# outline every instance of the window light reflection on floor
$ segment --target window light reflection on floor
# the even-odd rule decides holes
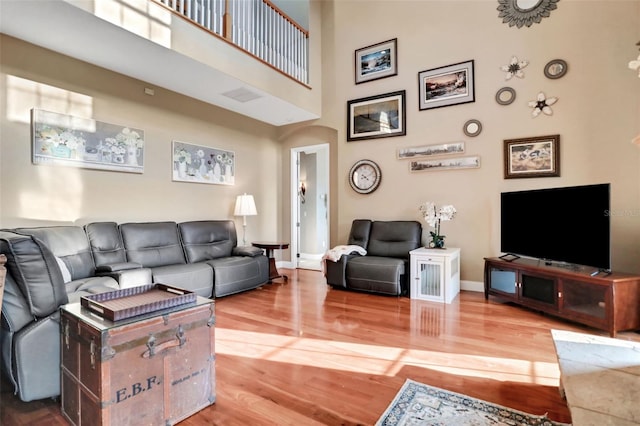
[[[559,378],[559,371],[556,363],[451,353],[336,341],[217,328],[216,333],[216,353],[221,354],[316,367],[334,369],[359,373],[392,376],[406,366],[410,366],[439,371],[444,373],[524,383],[530,383],[557,387]]]

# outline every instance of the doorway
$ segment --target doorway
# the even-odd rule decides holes
[[[328,249],[329,235],[329,143],[311,146],[292,148],[291,153],[292,172],[291,176],[292,188],[292,248],[292,253],[294,268],[321,270],[321,258]]]

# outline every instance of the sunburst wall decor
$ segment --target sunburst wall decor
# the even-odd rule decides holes
[[[556,9],[559,0],[498,0],[499,4],[497,8],[500,18],[511,27],[515,25],[518,29],[524,26],[529,27],[534,23],[540,23],[542,18],[549,17],[552,10]]]

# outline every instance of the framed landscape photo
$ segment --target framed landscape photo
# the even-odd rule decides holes
[[[416,147],[402,148],[397,150],[397,159],[409,159],[432,156],[443,155],[461,154],[465,152],[465,146],[464,142],[450,142],[452,143],[447,143],[428,145]]]
[[[352,141],[406,135],[406,91],[403,90],[370,97],[351,100],[347,102],[347,140]]]
[[[419,109],[423,110],[473,102],[475,101],[474,68],[474,60],[468,61],[419,72],[418,76],[419,86]]]
[[[504,179],[517,178],[552,177],[556,177],[560,176],[560,152],[559,147],[560,135],[549,135],[536,137],[504,140]]]
[[[397,38],[362,48],[355,51],[355,83],[358,84],[365,82],[392,76],[397,75]]]
[[[476,155],[467,156],[444,158],[425,160],[411,161],[409,167],[411,172],[430,171],[453,170],[459,169],[480,168],[480,157]]]

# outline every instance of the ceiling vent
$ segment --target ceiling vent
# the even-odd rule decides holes
[[[249,90],[243,87],[223,93],[222,95],[237,101],[241,103],[245,103],[259,98],[264,97],[263,96],[255,92]]]

